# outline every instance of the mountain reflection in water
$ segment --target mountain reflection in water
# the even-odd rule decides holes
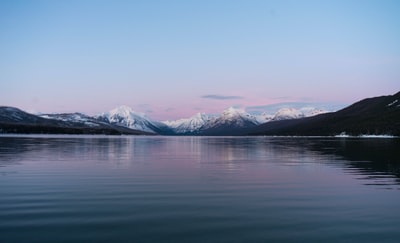
[[[397,209],[400,201],[399,188],[399,139],[307,138],[259,137],[175,137],[153,136],[0,136],[0,242],[7,242],[152,242],[320,242],[397,242],[400,237],[400,216]]]
[[[43,136],[39,139],[35,136],[0,137],[0,167],[16,163],[28,158],[35,158],[39,151],[42,157],[48,156],[66,158],[79,154],[82,159],[88,158],[99,161],[106,161],[114,163],[124,163],[144,160],[149,161],[157,161],[170,158],[186,160],[194,160],[200,164],[215,163],[226,166],[228,170],[233,169],[242,163],[250,163],[261,160],[266,157],[270,158],[268,162],[279,163],[283,165],[295,165],[301,163],[312,163],[316,157],[329,164],[343,168],[344,172],[359,175],[359,179],[366,180],[365,185],[386,186],[400,185],[400,139],[339,138],[285,137],[160,137],[108,136]]]

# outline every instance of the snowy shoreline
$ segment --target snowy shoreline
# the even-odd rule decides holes
[[[349,135],[343,132],[344,133],[338,134],[340,135],[336,135],[333,137],[342,138],[396,138],[399,136],[395,136],[387,134],[376,135],[372,134],[364,134],[355,136],[353,135]]]

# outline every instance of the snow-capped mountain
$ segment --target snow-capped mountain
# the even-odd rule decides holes
[[[251,128],[260,125],[256,117],[246,112],[243,109],[239,109],[231,107],[222,112],[222,114],[211,120],[210,123],[205,130],[202,131],[202,134],[207,135],[237,135],[241,133],[245,129]]]
[[[248,113],[241,109],[230,107],[222,112],[221,115],[213,116],[207,115],[203,113],[199,113],[189,118],[176,120],[177,121],[167,121],[163,122],[168,126],[177,134],[200,134],[204,135],[209,134],[232,134],[232,131],[249,127],[255,126],[259,124],[256,117]]]
[[[166,125],[160,122],[151,120],[152,119],[147,118],[145,114],[133,111],[130,107],[123,105],[112,110],[108,112],[103,113],[96,116],[97,119],[101,121],[108,122],[108,123],[126,127],[132,129],[153,133],[163,133],[162,131],[169,128]]]
[[[242,109],[239,109],[231,107],[222,112],[222,114],[214,120],[212,122],[211,127],[213,127],[223,125],[228,125],[236,127],[243,127],[249,125],[257,125],[258,123],[257,118],[254,116],[246,112]]]
[[[210,123],[212,117],[203,113],[197,113],[197,114],[189,118],[181,119],[173,121],[164,121],[163,123],[169,127],[176,133],[180,134],[191,133],[197,133],[207,128],[207,127]]]
[[[304,117],[303,113],[299,110],[292,108],[283,108],[277,111],[272,119],[274,121],[281,120],[296,119]]]

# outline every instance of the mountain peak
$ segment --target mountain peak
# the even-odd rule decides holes
[[[116,110],[120,110],[133,111],[131,107],[126,105],[121,105],[115,108]]]
[[[202,118],[203,117],[208,117],[208,115],[202,112],[200,112],[196,114],[192,117]]]
[[[109,123],[127,127],[131,129],[139,130],[141,131],[154,133],[156,126],[152,120],[148,119],[144,113],[140,113],[136,112],[130,107],[125,105],[120,106],[115,108],[108,112],[103,113],[97,116],[98,119],[104,120]]]
[[[140,113],[136,112],[130,107],[126,105],[122,105],[120,106],[115,108],[110,111],[109,112],[110,115],[117,115],[125,117],[128,117],[132,115],[133,114],[143,117],[145,117],[145,115],[144,113]]]
[[[173,129],[176,133],[180,133],[180,134],[197,132],[204,128],[208,124],[211,119],[207,114],[203,113],[197,113],[189,118],[185,118],[173,121],[164,121],[163,123]]]
[[[217,128],[217,129],[221,130],[222,127],[240,128],[244,128],[246,126],[253,126],[258,124],[257,118],[251,115],[244,110],[239,108],[229,107],[229,108],[223,111],[221,115],[213,120],[211,125],[209,126],[213,129]]]
[[[226,109],[222,112],[223,117],[224,116],[235,116],[243,114],[247,114],[246,113],[243,109],[238,108],[230,107]]]

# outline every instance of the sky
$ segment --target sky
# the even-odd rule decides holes
[[[100,0],[40,1],[2,0],[0,4],[0,104],[37,112],[81,112],[91,115],[107,111],[121,105],[128,105],[136,111],[146,113],[150,118],[162,120],[188,117],[198,112],[217,113],[231,106],[258,111],[268,106],[283,103],[309,103],[346,105],[367,97],[394,94],[400,90],[400,1],[377,0],[343,1],[266,1],[247,0],[139,1],[104,1]]]

